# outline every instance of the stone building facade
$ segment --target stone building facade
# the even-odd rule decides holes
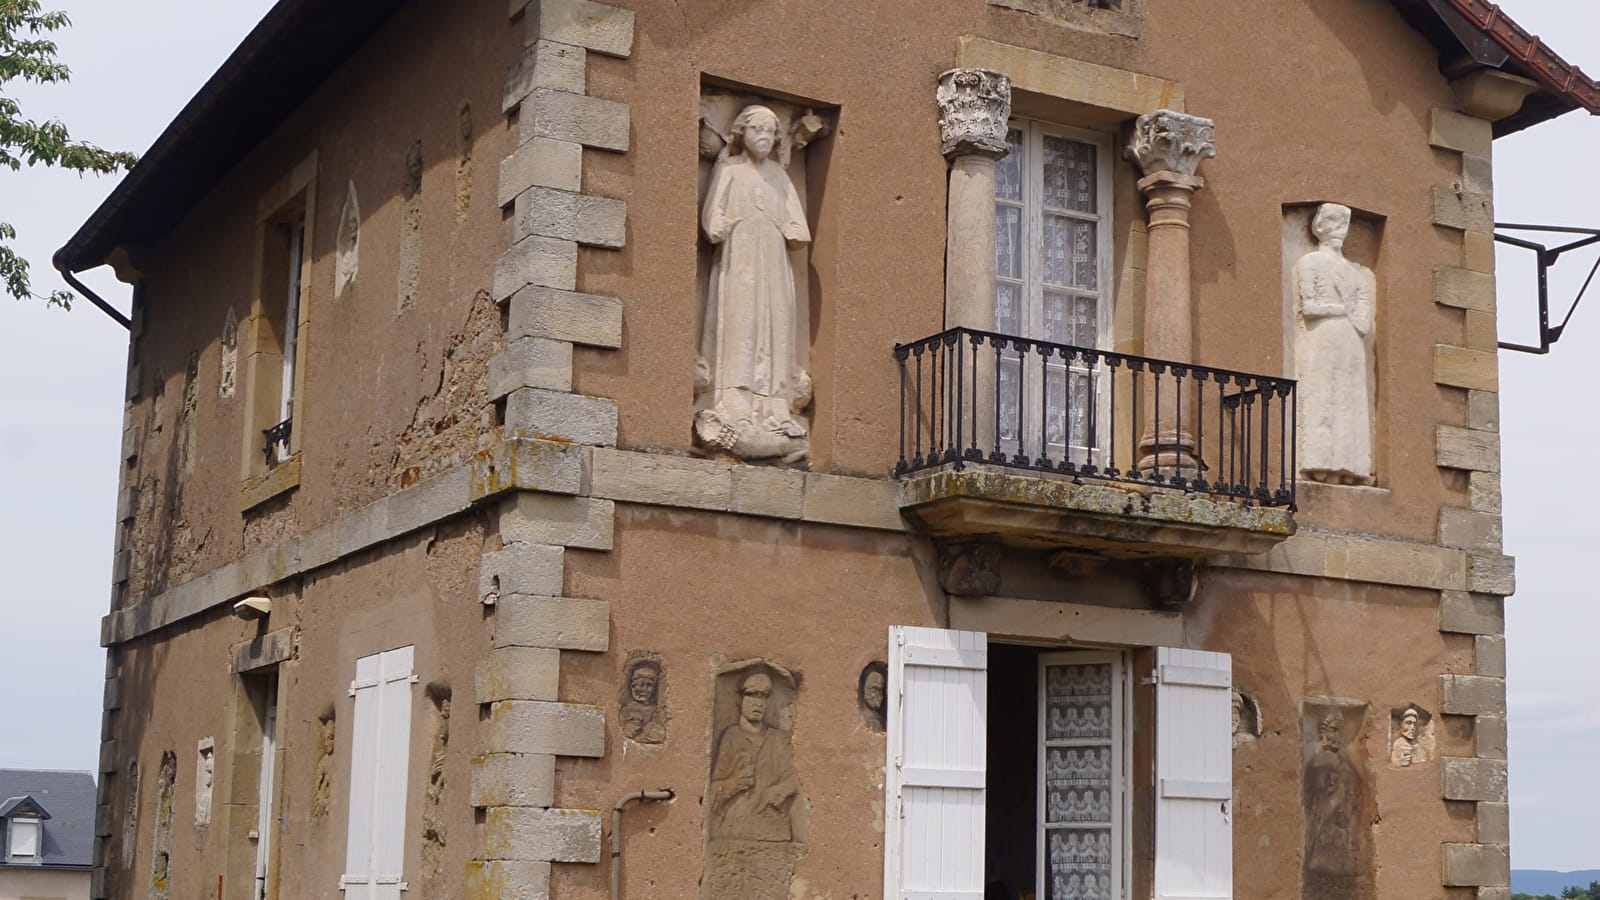
[[[1503,598],[1512,593],[1512,561],[1501,553],[1491,139],[1574,108],[1600,109],[1600,91],[1477,0],[1163,4],[1132,0],[927,0],[914,15],[880,4],[382,0],[338,5],[282,0],[56,259],[71,272],[107,263],[135,285],[108,664],[93,897],[108,897],[678,897],[1508,897]]]

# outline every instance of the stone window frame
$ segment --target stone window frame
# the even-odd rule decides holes
[[[1024,13],[1073,30],[1138,39],[1142,33],[1144,0],[1109,0],[1116,4],[1116,8],[1098,7],[1085,0],[1073,0],[1065,4],[1048,0],[986,0],[990,6]]]
[[[253,294],[250,313],[243,325],[244,399],[241,445],[241,512],[246,511],[299,485],[304,427],[305,387],[311,321],[313,233],[316,205],[317,154],[314,150],[257,200]],[[288,452],[271,461],[266,456],[263,431],[283,421],[281,410],[284,367],[284,319],[287,308],[288,273],[283,269],[292,253],[282,236],[285,230],[299,236],[298,284],[292,341]]]

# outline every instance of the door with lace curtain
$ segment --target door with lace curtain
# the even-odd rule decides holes
[[[1009,154],[998,162],[996,177],[996,261],[995,330],[1002,334],[1086,348],[1109,349],[1111,298],[1110,140],[1105,135],[1024,119],[1012,119],[1008,132]],[[1069,457],[1073,462],[1102,464],[1109,430],[1108,382],[1077,356],[1070,363],[1055,353],[1047,360],[1038,352],[1019,353],[1014,347],[1002,353],[997,375],[999,446],[1004,453],[1036,459],[1045,454],[1057,463]]]

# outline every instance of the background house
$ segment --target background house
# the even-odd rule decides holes
[[[85,900],[89,897],[94,844],[95,782],[91,773],[82,772],[0,769],[0,898],[10,900]]]

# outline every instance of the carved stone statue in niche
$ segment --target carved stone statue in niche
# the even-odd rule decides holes
[[[1351,209],[1338,204],[1324,203],[1316,210],[1311,227],[1319,246],[1293,264],[1291,289],[1296,309],[1296,376],[1298,380],[1298,462],[1303,475],[1314,480],[1340,484],[1373,484],[1373,425],[1372,394],[1374,374],[1373,331],[1375,321],[1376,281],[1371,270],[1345,257],[1342,249],[1350,228]]]
[[[867,664],[862,670],[858,685],[858,700],[864,721],[870,730],[882,734],[885,730],[885,709],[887,664],[878,660]]]
[[[706,870],[702,888],[704,900],[787,900],[795,862],[805,852],[810,813],[794,762],[791,740],[794,688],[792,676],[775,666],[758,662],[721,675],[716,690],[714,722],[721,727],[714,746],[706,795]]]
[[[714,252],[703,298],[700,344],[695,373],[695,437],[702,446],[745,459],[803,460],[809,453],[809,424],[803,416],[813,397],[809,371],[809,305],[803,285],[804,249],[812,240],[802,200],[789,171],[792,154],[827,129],[820,117],[779,104],[746,103],[728,123],[717,123],[731,96],[720,95],[702,99],[701,153],[714,149],[715,157],[701,205],[701,227]]]
[[[1402,708],[1393,710],[1391,716],[1390,766],[1394,768],[1406,768],[1435,759],[1435,744],[1431,714],[1415,703]]]
[[[1364,705],[1338,705],[1307,702],[1302,718],[1302,739],[1304,750],[1302,798],[1306,821],[1302,877],[1303,896],[1329,900],[1366,900],[1370,898],[1369,829],[1365,780],[1356,759],[1365,713]]]
[[[1256,740],[1261,734],[1259,706],[1253,698],[1237,689],[1233,689],[1231,701],[1232,746],[1236,748]]]
[[[658,744],[664,741],[666,734],[666,710],[662,701],[664,688],[661,665],[658,659],[649,655],[640,655],[630,661],[626,668],[621,701],[619,705],[621,726],[624,736],[640,743]]]

